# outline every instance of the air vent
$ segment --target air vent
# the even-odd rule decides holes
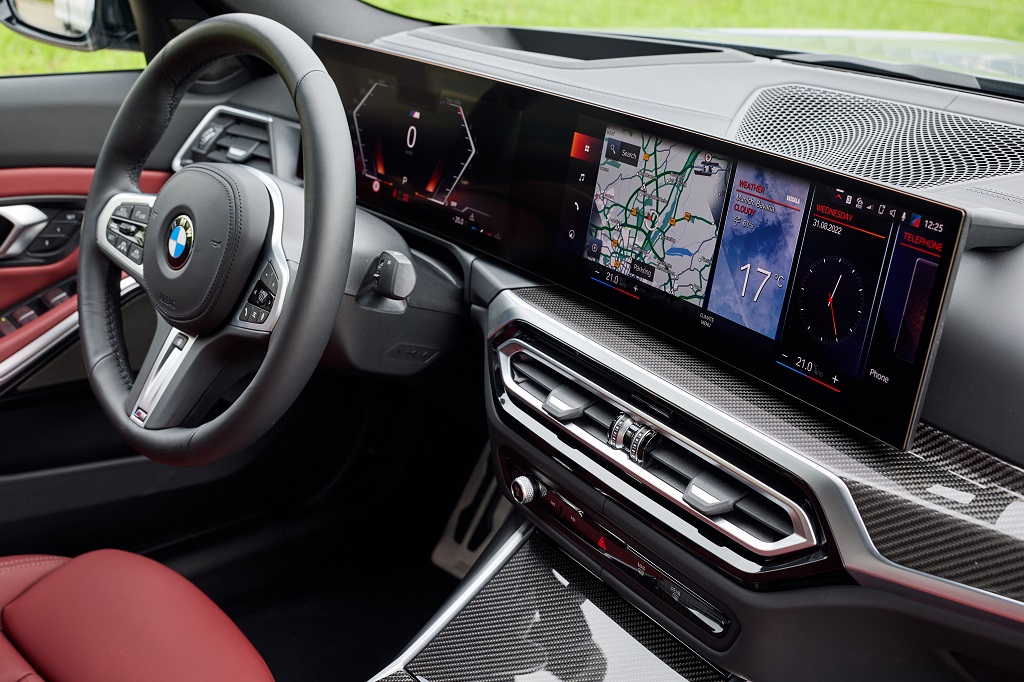
[[[243,164],[267,173],[273,173],[271,126],[272,119],[268,116],[222,106],[214,108],[203,120],[176,157],[174,165],[176,169],[201,161]]]
[[[639,406],[639,402],[621,398],[602,378],[561,360],[559,354],[534,341],[513,338],[498,348],[503,383],[508,394],[553,429],[574,440],[580,450],[605,465],[622,470],[662,501],[667,501],[690,518],[711,526],[747,550],[767,558],[808,549],[816,544],[813,528],[803,508],[768,485],[691,438],[666,420]]]

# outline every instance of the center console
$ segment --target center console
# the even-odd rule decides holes
[[[393,664],[374,679],[389,682],[414,682],[418,680],[442,680],[453,682],[536,680],[599,682],[604,680],[635,679],[669,682],[723,682],[734,678],[673,638],[553,544],[548,538],[527,524],[513,530],[507,525],[492,555],[485,558],[468,578],[466,586]]]

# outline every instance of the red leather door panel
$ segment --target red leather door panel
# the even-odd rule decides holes
[[[23,198],[30,201],[32,197],[51,196],[87,196],[92,179],[93,168],[55,168],[22,168],[0,169],[0,199]],[[8,309],[73,275],[77,270],[78,249],[59,261],[41,265],[0,268],[0,311]],[[72,296],[69,300],[42,314],[35,320],[14,332],[0,338],[0,361],[5,360],[76,311],[77,298]],[[140,184],[142,191],[150,193],[158,192],[171,173],[158,171],[143,171]]]

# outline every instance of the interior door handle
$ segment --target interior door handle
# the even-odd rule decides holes
[[[39,209],[31,205],[25,204],[0,206],[0,259],[21,255],[40,233],[47,223],[48,216]]]

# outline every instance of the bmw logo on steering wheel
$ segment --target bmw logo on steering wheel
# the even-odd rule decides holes
[[[192,252],[194,237],[194,227],[192,221],[187,215],[179,215],[171,222],[167,245],[167,257],[169,266],[176,271],[184,266]]]

